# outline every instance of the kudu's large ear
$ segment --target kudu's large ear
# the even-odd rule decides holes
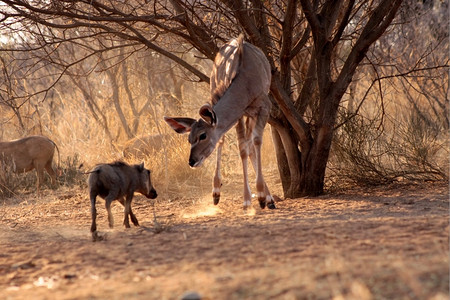
[[[192,124],[196,122],[196,120],[191,118],[179,117],[175,117],[173,118],[164,116],[164,119],[169,126],[178,133],[182,134],[191,131]]]
[[[215,126],[217,122],[216,114],[215,113],[212,107],[209,103],[207,103],[202,106],[199,111],[200,116],[209,124],[212,126]]]

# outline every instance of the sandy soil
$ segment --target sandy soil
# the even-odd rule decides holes
[[[193,197],[183,196],[151,201],[137,195],[132,207],[142,226],[125,230],[122,225],[123,212],[119,202],[114,207],[115,229],[108,229],[103,200],[98,201],[98,229],[107,237],[105,241],[92,243],[89,231],[90,223],[90,209],[86,190],[63,188],[45,191],[46,195],[39,198],[30,195],[4,200],[0,205],[0,299],[180,299],[192,290],[205,299],[449,299],[449,196],[447,183],[416,185],[405,184],[369,189],[354,189],[341,194],[326,195],[316,198],[289,199],[277,202],[277,210],[259,210],[257,201],[253,201],[254,209],[244,213],[239,195],[224,195],[218,206],[213,206],[211,196]]]

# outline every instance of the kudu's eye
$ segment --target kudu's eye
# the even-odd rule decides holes
[[[206,139],[207,136],[206,133],[202,133],[199,137],[199,140],[203,140]]]

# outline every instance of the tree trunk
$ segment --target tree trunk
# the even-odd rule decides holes
[[[284,149],[280,135],[275,127],[272,126],[271,129],[272,136],[272,140],[274,144],[276,154],[277,162],[278,169],[283,189],[284,197],[291,198],[288,192],[291,184],[291,178],[289,168],[289,164],[286,153]]]
[[[353,76],[358,65],[365,56],[369,47],[382,35],[393,19],[399,7],[402,0],[383,0],[375,9],[339,71],[336,75],[332,76],[332,64],[334,51],[348,21],[355,1],[348,1],[341,19],[337,13],[343,3],[332,1],[326,2],[319,10],[306,0],[300,0],[306,18],[311,28],[314,45],[308,76],[309,80],[302,91],[297,108],[292,104],[290,87],[286,85],[286,76],[290,76],[288,72],[274,72],[272,79],[271,92],[275,99],[286,120],[277,130],[279,136],[275,136],[275,144],[277,148],[277,157],[279,164],[289,164],[279,168],[285,197],[296,197],[300,195],[316,196],[323,193],[326,168],[330,152],[336,118],[340,102]],[[311,89],[313,80],[317,82],[318,96],[318,111],[314,113],[313,121],[308,123],[302,118],[304,110],[310,102]],[[297,145],[299,141],[302,154],[294,155],[292,144]]]
[[[316,196],[322,194],[324,190],[324,182],[326,167],[330,153],[331,143],[333,135],[333,127],[327,124],[328,125],[323,125],[319,128],[308,156],[306,159],[305,169],[302,174],[300,182],[301,192],[304,195]]]

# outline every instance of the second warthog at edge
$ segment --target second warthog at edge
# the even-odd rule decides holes
[[[55,143],[47,137],[38,135],[34,135],[15,140],[4,142],[0,142],[0,165],[3,163],[12,167],[12,170],[17,173],[21,173],[30,171],[36,168],[37,176],[37,180],[36,187],[39,194],[40,187],[44,180],[44,168],[50,176],[53,185],[57,185],[56,174],[52,166],[55,149],[58,151],[58,164],[59,166],[60,157],[59,150]]]

